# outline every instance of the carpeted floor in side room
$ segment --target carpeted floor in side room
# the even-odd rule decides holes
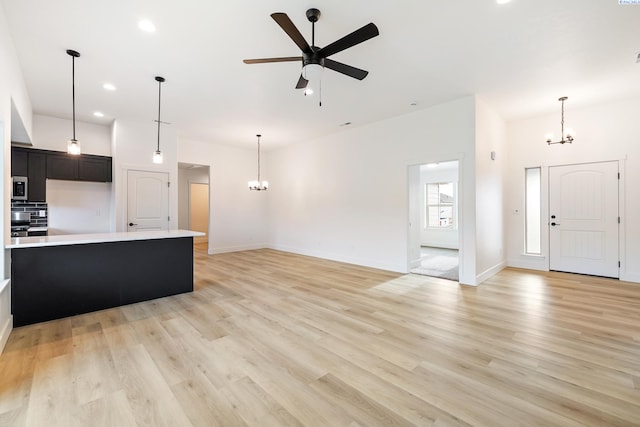
[[[421,265],[411,270],[411,273],[447,279],[455,281],[459,281],[459,254],[457,249],[451,249],[428,247],[421,247]]]

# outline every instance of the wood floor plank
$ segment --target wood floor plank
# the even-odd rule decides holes
[[[14,329],[0,358],[0,426],[255,426],[367,427],[374,426],[502,426],[525,425],[564,426],[640,426],[640,285],[596,277],[506,269],[476,287],[461,286],[456,282],[416,275],[406,275],[266,249],[211,255],[198,244],[195,249],[194,292]]]

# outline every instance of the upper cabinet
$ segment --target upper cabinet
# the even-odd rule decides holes
[[[22,176],[26,177],[28,174],[28,150],[19,148],[12,147],[11,152],[11,176]]]
[[[61,152],[48,154],[47,161],[46,178],[50,179],[87,181],[100,182],[112,182],[112,177],[111,165],[112,161],[110,157],[89,155],[74,156]]]
[[[11,147],[11,176],[26,176],[29,180],[29,186],[28,197],[29,201],[40,202],[46,201],[46,179],[104,182],[112,182],[112,158],[107,156],[85,155],[75,156],[62,152],[43,150],[30,149],[19,147]]]

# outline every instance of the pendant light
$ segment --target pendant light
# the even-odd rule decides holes
[[[69,140],[67,146],[67,152],[72,155],[77,155],[81,154],[81,150],[80,145],[76,138],[75,108],[75,58],[80,57],[80,53],[74,50],[69,49],[65,52],[72,57],[72,112],[73,134],[72,139]]]
[[[571,128],[567,128],[565,132],[564,123],[565,125],[564,118],[564,101],[569,98],[565,96],[558,99],[562,103],[561,112],[561,140],[559,141],[552,142],[553,138],[553,134],[550,133],[546,135],[546,141],[548,145],[555,144],[559,144],[572,143],[575,137],[575,133]]]
[[[160,131],[161,119],[161,84],[166,80],[162,77],[156,75],[155,79],[158,83],[158,117],[156,121],[157,123],[157,148],[153,155],[153,163],[159,164],[163,164],[163,156],[160,150]]]
[[[257,144],[257,180],[253,180],[248,182],[248,186],[250,190],[254,190],[258,191],[267,190],[269,185],[267,181],[261,181],[260,178],[260,141],[261,135],[257,134],[258,141]]]

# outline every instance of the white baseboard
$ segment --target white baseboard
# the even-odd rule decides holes
[[[13,317],[11,314],[11,293],[10,280],[5,280],[0,283],[0,352],[1,354],[6,344],[13,328]]]
[[[329,253],[324,253],[320,251],[312,251],[312,250],[296,248],[282,245],[270,245],[269,248],[272,249],[302,255],[325,259],[340,262],[373,268],[405,274],[408,273],[406,264],[402,266],[398,265],[381,262],[378,262],[363,258],[343,256],[342,257],[333,255]]]
[[[503,261],[477,275],[476,276],[476,284],[480,284],[487,279],[496,274],[506,267],[507,265],[506,261]]]
[[[508,267],[520,268],[525,269],[543,271],[549,271],[546,262],[546,258],[542,258],[538,259],[531,260],[519,259],[509,259],[507,263]]]
[[[10,315],[9,316],[2,328],[0,330],[0,354],[2,353],[11,333],[13,328],[13,317],[14,316]]]
[[[243,245],[223,247],[216,247],[207,249],[209,255],[225,253],[244,251],[250,250],[263,249],[269,247],[265,244],[253,244],[249,245]]]
[[[640,283],[640,273],[636,272],[626,272],[620,276],[620,280],[629,282]]]

